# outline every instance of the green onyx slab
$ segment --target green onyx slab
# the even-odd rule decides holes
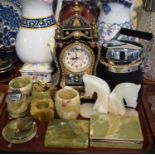
[[[143,136],[139,120],[138,116],[124,116],[108,114],[109,115],[97,115],[91,116],[90,121],[90,146],[94,147],[98,147],[117,148],[129,148],[138,149],[142,148],[143,144]]]
[[[88,148],[88,144],[89,126],[89,121],[87,120],[72,120],[54,119],[56,120],[51,120],[49,124],[45,135],[45,139],[44,143],[45,147],[50,147],[71,148]]]

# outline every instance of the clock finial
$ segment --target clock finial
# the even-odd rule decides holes
[[[80,9],[79,5],[78,0],[75,0],[74,3],[75,7],[74,5],[74,10],[77,15],[80,11]]]
[[[78,0],[75,0],[75,5],[78,6]]]

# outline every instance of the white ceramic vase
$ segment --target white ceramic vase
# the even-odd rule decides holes
[[[52,7],[53,3],[48,3],[43,0],[21,0],[22,4],[22,20],[21,25],[18,32],[16,40],[16,50],[17,54],[21,61],[25,63],[37,63],[48,62],[52,62],[52,55],[50,49],[48,45],[48,41],[51,37],[54,45],[54,40],[56,24],[56,19],[55,19]],[[60,0],[58,1],[57,10],[57,17],[58,15],[58,11],[60,11],[60,9],[62,1]]]

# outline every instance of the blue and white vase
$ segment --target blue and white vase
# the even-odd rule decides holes
[[[100,14],[99,16],[97,26],[98,24],[99,42],[101,44],[102,44],[112,39],[122,27],[127,28],[132,28],[130,13],[131,9],[133,3],[132,0],[100,0],[98,3],[98,5],[100,9]]]
[[[20,25],[21,19],[21,7],[19,1],[20,0],[2,0],[0,3],[0,44],[1,48],[0,55],[2,58],[3,56],[7,57],[7,56],[12,54],[13,56],[15,53],[15,41],[18,30]],[[11,57],[10,59],[12,59]]]

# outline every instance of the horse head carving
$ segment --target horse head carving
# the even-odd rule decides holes
[[[110,113],[124,115],[126,111],[125,104],[124,106],[124,101],[125,101],[127,106],[132,108],[136,108],[136,107],[138,103],[137,104],[138,93],[141,87],[140,83],[139,85],[138,85],[131,83],[120,83],[122,84],[118,84],[113,90],[110,94],[109,97],[109,111]]]
[[[85,75],[84,74],[83,79],[85,86],[85,96],[90,96],[91,98],[93,94],[96,93],[97,93],[97,99],[95,103],[93,108],[97,111],[101,113],[108,113],[108,101],[110,90],[110,89],[107,83],[103,80],[95,76],[89,75]]]
[[[93,110],[99,113],[103,113],[107,114],[108,112],[110,113],[123,115],[125,114],[127,110],[125,106],[124,101],[125,100],[127,106],[132,108],[136,108],[137,104],[138,93],[141,87],[141,84],[137,85],[133,83],[123,83],[119,84],[114,88],[112,92],[111,92],[108,84],[104,80],[99,78],[95,76],[89,75],[85,75],[83,76],[83,80],[85,87],[85,96],[87,96],[92,97],[94,93],[97,93],[97,98],[95,104],[92,106]]]

